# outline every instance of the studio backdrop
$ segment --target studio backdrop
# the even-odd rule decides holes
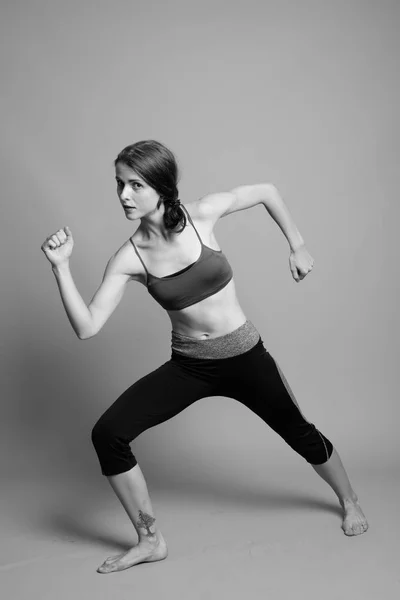
[[[216,239],[232,264],[240,304],[285,375],[305,416],[331,439],[349,468],[393,467],[399,451],[398,359],[399,355],[398,274],[399,48],[395,2],[269,0],[180,2],[19,0],[3,5],[0,43],[2,48],[1,275],[1,469],[4,476],[56,472],[102,480],[89,432],[101,414],[127,387],[169,359],[171,326],[168,316],[139,283],[130,282],[121,303],[97,336],[81,342],[69,324],[51,267],[40,247],[46,237],[68,224],[76,242],[70,262],[75,283],[87,305],[100,284],[108,258],[133,234],[138,224],[126,219],[116,194],[113,160],[124,146],[145,139],[158,139],[175,153],[181,172],[179,190],[182,203],[190,203],[210,192],[226,191],[243,184],[270,182],[277,186],[315,262],[314,270],[299,284],[293,280],[289,266],[290,247],[263,205],[222,218],[215,227]],[[147,476],[156,482],[170,477],[236,477],[237,469],[256,469],[267,478],[268,468],[303,468],[303,459],[248,409],[229,397],[204,398],[171,420],[145,432],[134,441],[132,449]]]

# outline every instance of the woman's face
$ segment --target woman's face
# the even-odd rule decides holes
[[[126,217],[130,220],[140,218],[149,212],[154,211],[158,202],[160,197],[158,193],[151,187],[133,170],[125,164],[119,162],[116,166],[117,193],[125,212]]]

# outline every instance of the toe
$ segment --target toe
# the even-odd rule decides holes
[[[98,569],[98,572],[103,573],[108,573],[114,570],[114,565],[109,563],[104,562]]]
[[[342,526],[344,533],[349,536],[353,536],[355,534],[353,530],[352,524],[351,524],[347,521],[345,521]]]
[[[106,559],[99,567],[97,570],[99,571],[97,572],[103,572],[101,573],[109,572],[110,568],[114,561],[109,559]]]
[[[104,564],[100,565],[97,569],[97,572],[102,573],[106,572],[106,566]]]
[[[367,529],[368,527],[368,523],[367,525],[366,521],[361,521],[358,525],[358,529],[360,534],[364,533]]]

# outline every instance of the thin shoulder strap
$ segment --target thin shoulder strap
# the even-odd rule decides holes
[[[181,205],[182,207],[185,211],[188,217],[189,221],[194,229],[201,244],[203,245],[203,243],[201,238],[195,226],[187,209],[186,208],[182,203]]]
[[[136,246],[133,241],[132,238],[129,238],[133,246],[135,251],[141,262],[146,272],[147,276],[149,275],[149,274],[145,265],[136,247]]]

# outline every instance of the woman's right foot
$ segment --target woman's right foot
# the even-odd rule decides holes
[[[148,539],[143,540],[126,552],[114,557],[107,558],[102,565],[98,567],[97,572],[102,573],[106,573],[124,570],[142,562],[150,562],[162,560],[166,558],[168,554],[168,549],[161,532],[157,532],[157,538],[154,542]]]

